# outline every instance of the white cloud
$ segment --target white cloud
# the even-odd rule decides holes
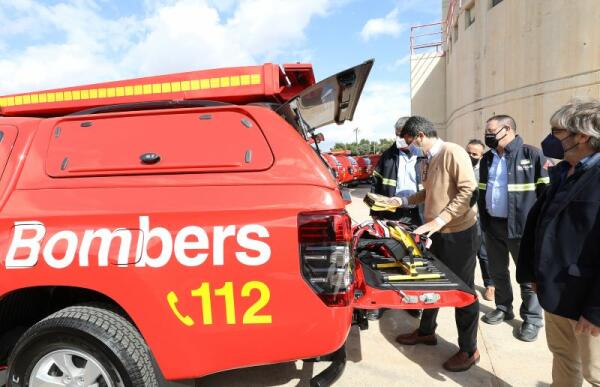
[[[363,27],[361,31],[361,36],[363,40],[367,41],[374,37],[381,35],[390,35],[396,37],[406,28],[398,19],[399,9],[395,8],[383,18],[377,18],[368,20]]]
[[[390,71],[394,71],[405,65],[410,63],[411,56],[410,54],[406,54],[406,55],[400,58],[396,59],[393,63],[386,66],[386,70]]]
[[[341,0],[323,0],[287,1],[283,7],[280,0],[243,0],[239,1],[193,0],[144,0],[144,10],[137,15],[112,19],[101,12],[106,0],[70,0],[48,6],[31,0],[0,3],[0,23],[4,26],[0,42],[0,94],[5,94],[174,72],[216,67],[258,64],[283,58],[285,62],[310,59],[311,51],[305,39],[305,30],[314,18],[327,15]],[[36,36],[29,31],[44,31]]]
[[[342,125],[330,125],[319,130],[324,134],[326,140],[322,145],[322,149],[327,150],[337,142],[347,143],[355,141],[354,128],[359,127],[358,140],[364,138],[375,141],[384,138],[394,138],[394,124],[399,117],[410,115],[410,102],[409,85],[402,82],[367,81],[366,85],[359,102],[352,122],[347,122]]]

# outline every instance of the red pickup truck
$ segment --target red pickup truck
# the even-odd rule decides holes
[[[155,386],[161,381],[194,378],[224,370],[334,354],[332,366],[313,378],[313,385],[328,385],[344,367],[344,346],[352,321],[364,321],[363,310],[382,308],[418,308],[465,305],[475,297],[459,283],[440,285],[423,283],[404,288],[386,286],[353,255],[351,224],[339,186],[317,151],[307,143],[315,128],[351,119],[373,62],[369,61],[315,83],[312,67],[305,64],[252,66],[190,72],[0,97],[0,369],[8,386]],[[441,297],[434,302],[420,296],[434,291]]]

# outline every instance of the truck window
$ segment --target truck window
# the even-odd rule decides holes
[[[226,109],[220,108],[212,110],[191,111],[156,111],[134,112],[88,117],[66,117],[58,122],[52,130],[46,165],[46,173],[52,177],[72,177],[100,175],[124,175],[170,173],[201,173],[234,171],[238,172],[265,170],[273,164],[272,152],[258,124],[241,110],[234,108]]]
[[[0,176],[2,176],[8,160],[12,151],[15,141],[17,136],[18,130],[15,126],[7,125],[0,125]]]

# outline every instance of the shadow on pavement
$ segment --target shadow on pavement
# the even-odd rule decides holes
[[[222,386],[244,387],[257,386],[278,386],[286,384],[298,378],[297,387],[309,386],[311,378],[321,371],[314,369],[315,362],[302,362],[300,370],[295,362],[284,363],[246,368],[235,370],[227,371],[207,376],[196,381],[195,387]],[[347,359],[348,363],[357,363],[362,361],[362,352],[360,331],[357,326],[353,326],[347,338],[346,347]],[[323,367],[328,366],[330,362],[323,362]]]
[[[455,373],[446,371],[442,366],[445,361],[458,351],[458,346],[446,340],[442,337],[438,335],[438,344],[435,346],[425,346],[421,345],[413,346],[403,346],[395,342],[396,336],[403,333],[408,333],[413,331],[418,327],[419,321],[401,310],[388,310],[379,321],[379,325],[382,335],[409,360],[421,367],[428,376],[437,381],[446,381],[450,380],[462,386],[487,386],[502,387],[510,385],[490,372],[476,365],[467,371]]]
[[[246,387],[254,386],[258,387],[263,386],[277,386],[285,384],[295,379],[300,379],[296,386],[301,387],[308,386],[313,374],[314,363],[308,362],[303,362],[299,370],[294,362],[278,364],[253,367],[223,372],[207,376],[196,381],[195,387],[221,386]]]

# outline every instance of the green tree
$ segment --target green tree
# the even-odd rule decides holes
[[[367,139],[361,139],[357,145],[355,142],[347,143],[337,143],[333,146],[332,151],[344,150],[348,150],[354,155],[362,155],[374,153],[381,153],[390,147],[395,141],[391,139],[380,139],[377,141],[371,141]]]

